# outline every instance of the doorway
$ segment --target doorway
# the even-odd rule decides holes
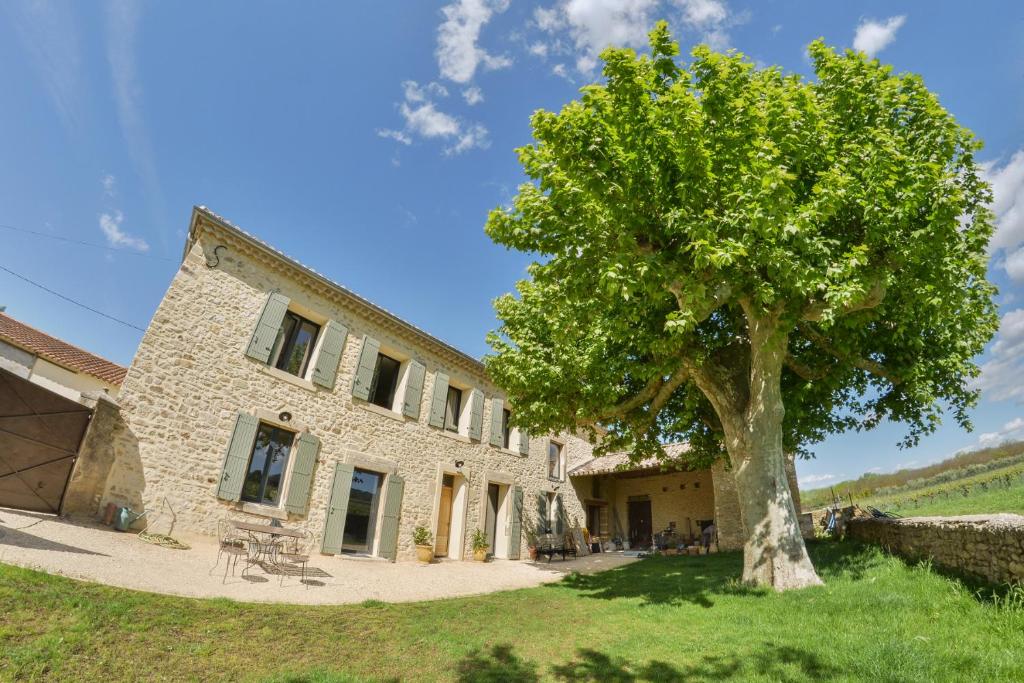
[[[489,483],[487,491],[485,529],[488,546],[488,553],[493,556],[495,552],[495,541],[497,524],[500,490],[499,484]]]
[[[641,500],[639,501],[628,501],[629,540],[631,549],[648,548],[652,543],[652,523],[651,500]]]
[[[453,501],[455,493],[454,476],[446,473],[442,478],[442,484],[440,494],[437,529],[435,547],[435,557],[448,557],[451,534]]]
[[[353,474],[341,548],[343,553],[372,554],[382,487],[385,477],[383,473],[356,468]]]

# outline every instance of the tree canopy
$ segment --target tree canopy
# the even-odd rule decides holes
[[[489,336],[488,372],[509,394],[515,423],[534,430],[607,429],[603,450],[630,449],[636,458],[663,454],[661,443],[688,441],[692,464],[706,464],[726,453],[725,407],[750,411],[762,380],[750,373],[764,344],[781,343],[782,440],[786,452],[808,454],[810,445],[836,431],[873,428],[886,419],[907,424],[906,446],[935,429],[944,411],[968,428],[977,357],[998,326],[985,248],[993,229],[989,192],[974,156],[981,144],[945,110],[916,74],[900,74],[861,53],[835,51],[819,40],[809,46],[815,78],[755,66],[740,53],[719,54],[699,45],[688,64],[680,64],[678,47],[663,22],[650,35],[651,55],[611,47],[602,54],[604,81],[587,86],[559,112],[537,111],[531,119],[535,142],[516,150],[527,177],[511,205],[491,211],[485,231],[497,243],[538,256],[526,279],[494,303],[502,326]],[[771,322],[762,336],[757,319]]]

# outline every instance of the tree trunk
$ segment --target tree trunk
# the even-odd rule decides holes
[[[743,581],[749,585],[770,586],[778,591],[822,584],[809,558],[800,530],[792,493],[786,476],[782,426],[785,411],[781,391],[781,377],[788,336],[779,330],[774,320],[748,317],[751,347],[748,404],[744,415],[734,415],[731,421],[736,433],[726,440],[734,472],[742,517],[747,538],[744,547]]]

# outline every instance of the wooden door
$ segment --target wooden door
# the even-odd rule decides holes
[[[453,477],[445,474],[441,490],[435,546],[435,555],[439,557],[447,556],[449,549],[453,496]]]
[[[644,501],[628,501],[629,537],[631,549],[641,549],[649,547],[652,541],[652,526],[651,503],[648,499]]]

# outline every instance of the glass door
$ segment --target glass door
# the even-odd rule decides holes
[[[375,529],[380,501],[380,496],[385,474],[356,468],[353,475],[343,537],[342,553],[372,553]]]

